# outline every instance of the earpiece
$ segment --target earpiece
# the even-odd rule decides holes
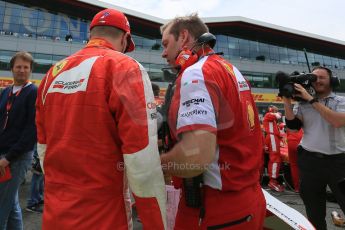
[[[330,85],[332,89],[334,89],[340,86],[340,79],[339,81],[338,77],[334,76],[332,71],[328,68],[326,67],[324,67],[322,68],[326,69],[330,77]]]
[[[331,76],[330,79],[330,85],[332,88],[333,89],[334,89],[340,86],[340,82],[339,78],[335,76]]]

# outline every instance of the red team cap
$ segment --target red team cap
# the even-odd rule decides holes
[[[129,33],[127,50],[126,48],[125,52],[130,52],[134,50],[135,46],[131,36],[130,27],[129,23],[125,15],[121,12],[117,10],[113,9],[106,9],[102,11],[101,11],[95,15],[90,25],[90,31],[93,27],[98,26],[109,26],[117,28],[122,30],[127,33]]]

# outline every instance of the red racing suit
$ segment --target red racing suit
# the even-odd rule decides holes
[[[264,129],[266,133],[265,144],[268,147],[269,157],[268,171],[270,179],[276,179],[279,175],[279,173],[281,162],[280,148],[281,134],[278,127],[277,121],[281,116],[279,113],[267,112],[264,117],[263,122]]]
[[[154,99],[149,78],[143,67],[133,59],[113,49],[112,45],[103,39],[92,39],[85,48],[58,63],[50,69],[40,85],[38,95],[36,120],[40,155],[44,156],[45,186],[44,200],[43,229],[76,229],[80,230],[99,229],[105,230],[112,229],[132,229],[132,224],[129,193],[129,187],[133,194],[139,214],[145,229],[164,229],[165,221],[165,206],[166,198],[164,181],[158,152],[157,141]]]
[[[287,129],[287,135],[288,151],[290,167],[291,175],[293,184],[295,191],[299,192],[299,172],[297,162],[297,148],[303,136],[303,131],[301,128],[299,131],[291,130]]]
[[[259,183],[259,174],[262,156],[262,135],[257,112],[250,88],[241,73],[233,66],[218,55],[203,56],[198,62],[181,72],[176,81],[176,87],[169,111],[169,125],[171,129],[171,134],[174,141],[179,141],[180,134],[186,132],[194,130],[204,130],[214,133],[217,137],[216,157],[203,174],[204,187],[203,185],[205,215],[199,226],[199,209],[187,207],[184,198],[184,191],[181,198],[175,224],[175,229],[205,229],[223,225],[232,229],[258,229],[262,228],[266,208],[264,198]],[[183,187],[181,178],[174,178],[174,187]]]

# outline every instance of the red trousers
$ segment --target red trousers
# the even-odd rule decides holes
[[[272,134],[268,134],[266,137],[265,141],[266,145],[268,148],[269,156],[268,171],[270,179],[274,179],[278,178],[280,169],[281,162],[280,147],[280,137],[277,136]]]
[[[297,164],[297,148],[300,141],[298,140],[290,140],[292,139],[288,140],[288,151],[290,167],[291,175],[293,184],[295,191],[299,191],[299,172]]]
[[[49,183],[45,183],[44,200],[44,207],[42,227],[43,230],[60,230],[75,229],[82,230],[97,229],[104,230],[108,229],[127,230],[129,227],[123,193],[121,189],[109,189],[105,186],[93,191],[73,186]]]
[[[206,229],[211,227],[222,226],[221,229],[242,230],[258,230],[263,228],[264,220],[266,212],[266,203],[260,185],[259,184],[234,192],[224,192],[205,186],[204,195],[205,193],[205,216],[200,225],[199,224],[199,216],[200,210],[195,208],[190,208],[186,206],[184,196],[181,197],[175,223],[175,230],[183,230]]]

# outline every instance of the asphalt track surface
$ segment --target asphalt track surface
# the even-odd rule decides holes
[[[30,187],[31,179],[31,173],[29,172],[26,178],[26,182],[21,186],[20,193],[20,202],[22,209],[24,224],[24,230],[41,230],[42,216],[41,214],[29,212],[25,210],[26,201],[28,196]],[[278,193],[268,190],[269,192],[281,201],[300,212],[301,213],[306,216],[305,209],[302,201],[298,194],[288,190],[282,193]],[[339,230],[344,228],[334,226],[331,219],[331,212],[335,210],[342,215],[343,215],[340,209],[338,204],[330,202],[327,202],[327,213],[326,217],[328,230]],[[134,230],[142,229],[141,223],[139,222],[134,213]]]

